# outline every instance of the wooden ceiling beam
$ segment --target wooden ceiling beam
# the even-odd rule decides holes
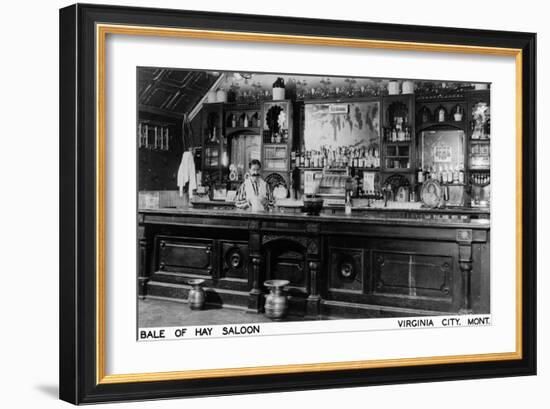
[[[189,115],[188,118],[189,122],[191,122],[195,116],[199,113],[202,106],[207,99],[208,93],[213,90],[216,90],[225,78],[226,73],[222,73],[218,78],[212,85],[204,94],[192,110],[189,111]]]

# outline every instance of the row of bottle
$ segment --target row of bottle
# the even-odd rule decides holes
[[[384,129],[384,137],[387,142],[407,142],[411,140],[411,128],[407,126],[403,127],[393,126],[393,127]]]
[[[429,170],[420,170],[417,175],[418,183],[422,183],[426,180],[433,179],[445,184],[454,183],[459,183],[463,184],[465,181],[465,174],[463,168],[456,166],[452,167],[447,165],[440,165],[436,167],[432,166]]]
[[[409,169],[410,167],[410,161],[407,159],[399,158],[401,159],[386,158],[386,168],[389,169]]]
[[[264,143],[270,143],[274,144],[287,143],[288,139],[288,130],[283,129],[279,132],[272,132],[269,130],[264,130],[263,133]]]
[[[472,156],[489,156],[490,154],[490,145],[487,143],[482,143],[478,144],[476,143],[471,145],[470,151]]]
[[[293,167],[301,167],[306,168],[313,167],[317,168],[332,167],[372,168],[380,168],[380,157],[378,148],[363,148],[341,147],[336,148],[322,147],[318,150],[306,150],[304,149],[300,152],[291,152],[291,163]]]
[[[457,104],[452,110],[450,115],[448,114],[446,109],[441,105],[437,107],[432,116],[430,110],[427,106],[423,106],[421,110],[418,118],[421,123],[427,123],[432,121],[437,122],[443,122],[453,120],[456,122],[462,121],[464,113],[464,109],[461,105]]]
[[[490,183],[490,174],[488,173],[474,173],[470,175],[471,184],[472,183],[478,185],[485,185],[489,183]]]
[[[258,112],[253,112],[250,117],[246,113],[238,114],[231,113],[228,117],[227,126],[234,128],[239,127],[260,127],[260,121]]]

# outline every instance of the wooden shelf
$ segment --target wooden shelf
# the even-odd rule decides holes
[[[247,131],[252,132],[259,134],[260,134],[261,130],[260,127],[238,127],[232,128],[234,127],[226,127],[226,135],[230,133],[234,133]]]
[[[368,102],[378,102],[382,96],[381,94],[378,95],[370,94],[369,95],[345,96],[331,96],[323,97],[319,96],[303,98],[297,97],[296,102],[304,104],[329,104],[333,103],[337,104],[341,103]]]
[[[423,129],[435,126],[447,125],[450,126],[457,126],[462,127],[466,122],[464,119],[460,121],[448,120],[441,122],[437,121],[433,121],[417,124],[417,128],[419,129]]]
[[[406,141],[397,141],[393,142],[389,141],[385,142],[386,146],[409,146],[412,141],[413,140],[408,140]]]
[[[415,169],[409,168],[386,168],[382,170],[382,172],[395,173],[410,173],[415,172]]]
[[[225,110],[228,112],[244,112],[258,111],[262,110],[260,104],[255,103],[237,102],[233,102],[229,103],[225,103]]]
[[[489,139],[469,139],[469,142],[472,144],[486,144],[490,143],[491,140]]]
[[[346,171],[346,167],[315,167],[296,167],[302,170],[326,170],[324,169],[331,171]],[[380,167],[354,167],[350,166],[349,169],[351,170],[356,169],[354,170],[373,171],[380,171]]]

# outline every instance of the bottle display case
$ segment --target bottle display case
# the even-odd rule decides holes
[[[480,207],[485,208],[490,206],[490,198],[491,194],[490,183],[490,145],[491,137],[490,114],[490,90],[480,90],[478,91],[471,91],[467,94],[468,104],[468,132],[469,150],[468,154],[469,174],[469,182],[471,186],[471,207]]]
[[[257,158],[262,162],[262,177],[268,181],[273,189],[278,188],[296,201],[304,195],[306,175],[345,174],[350,186],[349,197],[357,201],[363,197],[383,198],[385,203],[402,202],[417,202],[421,207],[421,191],[425,181],[434,180],[441,185],[442,199],[439,203],[444,207],[488,207],[490,202],[490,90],[461,89],[456,92],[433,95],[419,95],[414,93],[363,97],[332,98],[330,93],[322,99],[294,100],[269,100],[245,103],[214,103],[204,104],[202,115],[203,150],[202,161],[207,180],[228,185],[229,190],[235,190],[245,177],[250,159]],[[331,178],[324,177],[323,186],[329,182]]]
[[[383,127],[382,172],[397,172],[401,173],[414,171],[413,167],[415,155],[414,95],[396,95],[382,98],[383,108]]]
[[[289,167],[290,149],[292,145],[292,108],[291,101],[287,100],[269,101],[263,103],[262,108],[262,140],[263,144],[262,155],[263,170],[266,172],[270,171],[289,172]]]
[[[223,156],[221,147],[224,137],[223,108],[223,103],[210,103],[203,106],[201,122],[202,127],[203,149],[203,170],[207,172],[220,172],[223,160]]]

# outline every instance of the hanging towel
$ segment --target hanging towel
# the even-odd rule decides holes
[[[197,189],[196,178],[196,173],[194,159],[193,155],[191,151],[185,151],[182,156],[182,159],[178,171],[177,180],[177,184],[179,188],[180,196],[184,195],[183,194],[183,189],[187,182],[189,183],[188,188],[189,197],[192,198],[193,196],[193,190]]]

